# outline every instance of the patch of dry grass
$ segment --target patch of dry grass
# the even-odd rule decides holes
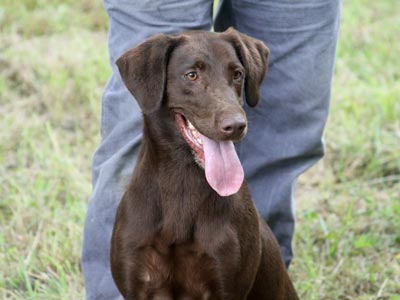
[[[89,26],[79,29],[78,23],[63,31],[40,31],[27,27],[36,20],[14,21],[9,27],[5,27],[0,39],[1,50],[0,61],[0,112],[1,116],[0,149],[0,249],[0,299],[83,299],[83,282],[80,272],[81,232],[86,205],[91,189],[90,165],[92,155],[99,140],[99,122],[101,93],[109,74],[105,24],[100,32]],[[29,6],[27,1],[25,9],[32,9],[32,19],[38,18],[36,14],[53,12],[51,7]],[[5,9],[9,10],[22,4],[13,2]],[[72,20],[57,20],[67,27]],[[30,33],[16,30],[19,26]],[[79,12],[82,18],[86,16],[85,12]],[[16,16],[22,12],[13,12]],[[70,11],[77,9],[71,6]]]

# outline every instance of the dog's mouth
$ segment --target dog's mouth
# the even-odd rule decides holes
[[[228,196],[237,193],[243,183],[244,177],[244,172],[232,141],[216,141],[209,138],[199,132],[188,119],[183,116],[182,114],[175,112],[175,120],[178,128],[182,136],[191,149],[195,160],[205,171],[207,181],[212,188],[221,196]]]
[[[203,145],[200,132],[195,128],[191,122],[182,115],[178,113],[175,113],[175,120],[179,130],[182,136],[186,142],[190,147],[197,163],[203,168],[205,164],[204,158],[204,154]]]

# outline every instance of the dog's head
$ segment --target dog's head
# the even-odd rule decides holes
[[[193,151],[196,159],[205,169],[208,182],[220,195],[227,195],[237,192],[243,180],[243,171],[234,149],[233,142],[241,139],[247,131],[247,121],[243,107],[243,97],[251,108],[256,106],[260,97],[260,86],[267,70],[269,50],[261,41],[240,33],[233,29],[220,33],[194,31],[176,35],[161,35],[155,36],[123,54],[117,61],[121,76],[127,87],[136,99],[145,115],[149,115],[161,109],[167,109],[171,111],[181,135]]]

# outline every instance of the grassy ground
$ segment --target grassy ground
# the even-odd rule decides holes
[[[0,299],[83,299],[84,295],[79,263],[82,227],[87,202],[91,188],[90,166],[92,153],[99,142],[100,97],[109,73],[106,39],[107,21],[100,0],[79,1],[3,0],[0,5],[0,224]],[[400,61],[400,7],[397,0],[384,0],[378,1],[354,0],[344,2],[342,26],[335,75],[331,115],[326,132],[327,154],[324,160],[300,179],[297,195],[297,212],[298,222],[294,245],[296,253],[291,272],[302,299],[323,299],[358,300],[371,299],[400,300]]]

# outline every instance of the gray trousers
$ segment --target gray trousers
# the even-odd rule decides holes
[[[110,62],[113,72],[104,92],[102,104],[101,144],[93,158],[93,193],[88,206],[84,230],[82,265],[86,288],[86,300],[121,299],[111,276],[109,262],[109,244],[117,207],[133,169],[141,139],[141,114],[138,106],[123,84],[115,64],[116,59],[127,49],[134,46],[150,36],[159,33],[176,33],[194,29],[209,30],[214,25],[215,31],[222,31],[231,26],[244,33],[264,41],[270,49],[270,68],[262,87],[262,98],[256,108],[245,107],[248,117],[249,130],[247,136],[237,147],[256,206],[271,228],[278,239],[285,262],[288,267],[293,254],[291,245],[294,229],[294,202],[293,195],[296,178],[323,156],[322,136],[329,108],[330,90],[340,14],[340,0],[223,0],[214,23],[212,19],[212,0],[105,0],[105,7],[110,18],[109,41]]]

